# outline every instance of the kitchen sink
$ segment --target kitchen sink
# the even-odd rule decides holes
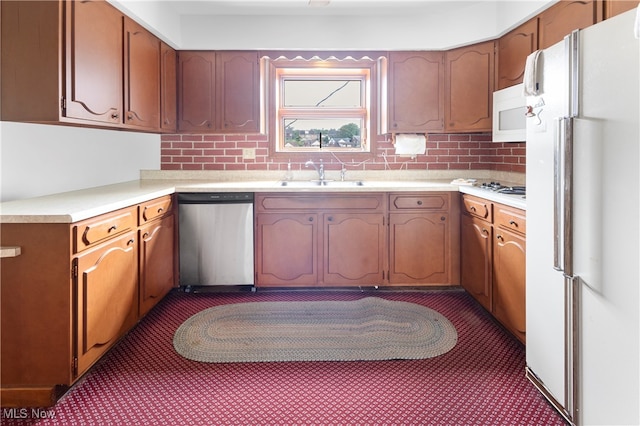
[[[299,188],[327,187],[343,187],[364,186],[364,182],[359,180],[355,181],[345,181],[323,180],[324,181],[316,180],[311,180],[309,181],[279,181],[278,186],[286,187]]]

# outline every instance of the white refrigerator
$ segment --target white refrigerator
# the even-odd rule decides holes
[[[640,294],[640,242],[640,122],[640,41],[634,37],[635,9],[570,35],[563,41],[541,52],[538,62],[539,93],[526,99],[528,107],[526,148],[527,225],[526,294],[526,375],[571,424],[583,425],[640,425]]]

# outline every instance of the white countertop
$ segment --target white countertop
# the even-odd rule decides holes
[[[475,195],[526,210],[526,201],[520,196],[500,194],[474,187],[453,185],[450,179],[426,181],[416,180],[364,180],[361,187],[352,181],[344,182],[335,181],[328,186],[321,186],[295,181],[288,186],[282,186],[281,181],[271,180],[239,181],[219,181],[171,179],[141,179],[139,180],[21,200],[0,203],[0,223],[72,223],[115,210],[133,205],[176,192],[306,192],[310,193],[325,192],[381,192],[416,191],[458,191]]]
[[[485,189],[480,188],[476,186],[459,186],[459,192],[476,196],[499,203],[526,210],[526,197],[523,195],[509,194],[505,194]]]

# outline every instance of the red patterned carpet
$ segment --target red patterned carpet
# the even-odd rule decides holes
[[[507,334],[463,292],[307,291],[277,292],[260,292],[254,293],[190,294],[173,292],[100,362],[53,408],[42,413],[52,419],[20,421],[2,419],[2,424],[75,425],[178,425],[349,424],[516,425],[563,425],[562,419],[524,377],[524,348]],[[236,364],[206,364],[187,360],[176,354],[172,345],[173,334],[183,321],[199,311],[215,305],[253,301],[326,300],[351,300],[373,295],[387,299],[417,303],[438,311],[453,323],[458,333],[458,344],[449,352],[436,358],[406,361],[252,363]]]

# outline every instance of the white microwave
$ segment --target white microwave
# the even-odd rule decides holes
[[[493,92],[493,117],[492,134],[494,142],[524,142],[526,138],[526,99],[523,92],[523,83]]]

